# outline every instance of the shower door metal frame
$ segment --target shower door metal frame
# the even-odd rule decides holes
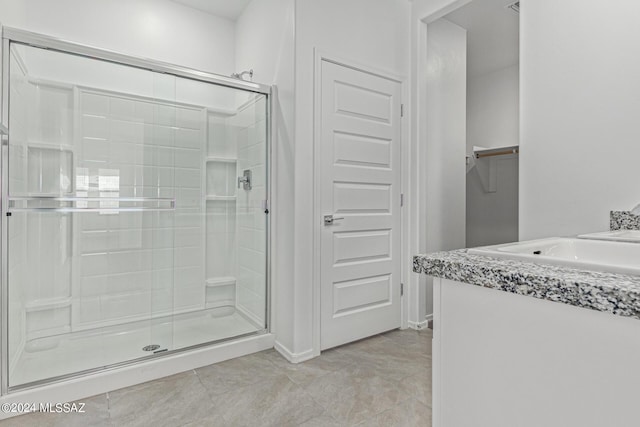
[[[7,135],[3,135],[0,150],[0,265],[0,380],[0,394],[5,395],[8,391],[8,369],[9,365],[8,354],[8,271],[8,259],[5,255],[8,248],[7,224],[5,212],[8,196],[8,175],[7,171],[8,159],[8,131]],[[3,34],[0,50],[2,62],[0,73],[2,79],[0,91],[1,111],[0,123],[8,130],[9,116],[9,53],[10,39],[5,39]]]
[[[31,389],[44,385],[84,376],[97,372],[143,362],[150,359],[161,358],[168,355],[231,341],[244,337],[271,332],[271,222],[270,205],[272,186],[272,124],[273,94],[271,86],[242,80],[147,58],[137,57],[24,30],[0,25],[0,56],[1,62],[0,75],[1,79],[0,94],[0,137],[1,141],[0,162],[0,211],[1,217],[0,242],[0,397],[15,391]],[[105,367],[96,368],[29,383],[23,386],[9,387],[8,368],[8,253],[8,228],[7,213],[9,209],[8,178],[9,113],[10,55],[10,43],[15,43],[118,64],[230,88],[265,95],[266,122],[265,139],[266,165],[265,170],[266,194],[265,207],[266,233],[265,256],[266,271],[265,290],[265,329],[221,340],[212,341],[119,363]]]

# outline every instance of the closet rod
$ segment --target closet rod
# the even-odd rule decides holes
[[[516,148],[512,148],[514,149],[511,149],[496,151],[489,152],[475,153],[475,158],[478,159],[488,157],[504,155],[518,154],[520,149]]]

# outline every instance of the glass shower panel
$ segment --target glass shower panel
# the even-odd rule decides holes
[[[7,177],[9,207],[3,212],[7,227],[7,286],[9,387],[17,387],[216,342],[264,331],[267,324],[267,216],[264,203],[267,198],[267,99],[265,95],[71,54],[11,43],[10,58],[9,152]]]
[[[122,65],[12,43],[10,51],[10,95],[8,167],[8,280],[9,318],[8,323],[9,355],[9,386],[13,387],[141,358],[173,347],[173,330],[158,318],[173,314],[174,209],[173,172],[173,141],[163,140],[155,124],[162,111],[159,105],[174,103],[174,82],[172,77]]]
[[[183,78],[175,77],[176,99],[179,103],[175,125],[176,151],[176,239],[174,267],[175,271],[175,313],[190,312],[188,320],[174,322],[174,344],[177,349],[262,331],[266,328],[266,241],[265,237],[267,215],[261,205],[266,198],[266,163],[267,157],[266,96]],[[238,182],[246,169],[252,172],[252,179],[249,188]]]

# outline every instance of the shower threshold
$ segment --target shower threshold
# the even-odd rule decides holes
[[[17,359],[9,373],[10,387],[22,388],[31,384],[107,367],[144,358],[153,357],[167,352],[230,339],[264,330],[264,326],[257,325],[233,306],[226,306],[138,321],[122,324],[34,339],[27,342],[21,350]],[[150,345],[158,345],[157,349],[151,352],[143,350]]]

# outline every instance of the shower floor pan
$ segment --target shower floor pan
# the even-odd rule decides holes
[[[169,316],[119,325],[30,340],[23,348],[9,375],[10,387],[17,387],[40,381],[88,371],[138,359],[176,349],[182,349],[203,344],[227,339],[260,331],[265,328],[257,325],[233,307],[220,307],[200,311]]]

